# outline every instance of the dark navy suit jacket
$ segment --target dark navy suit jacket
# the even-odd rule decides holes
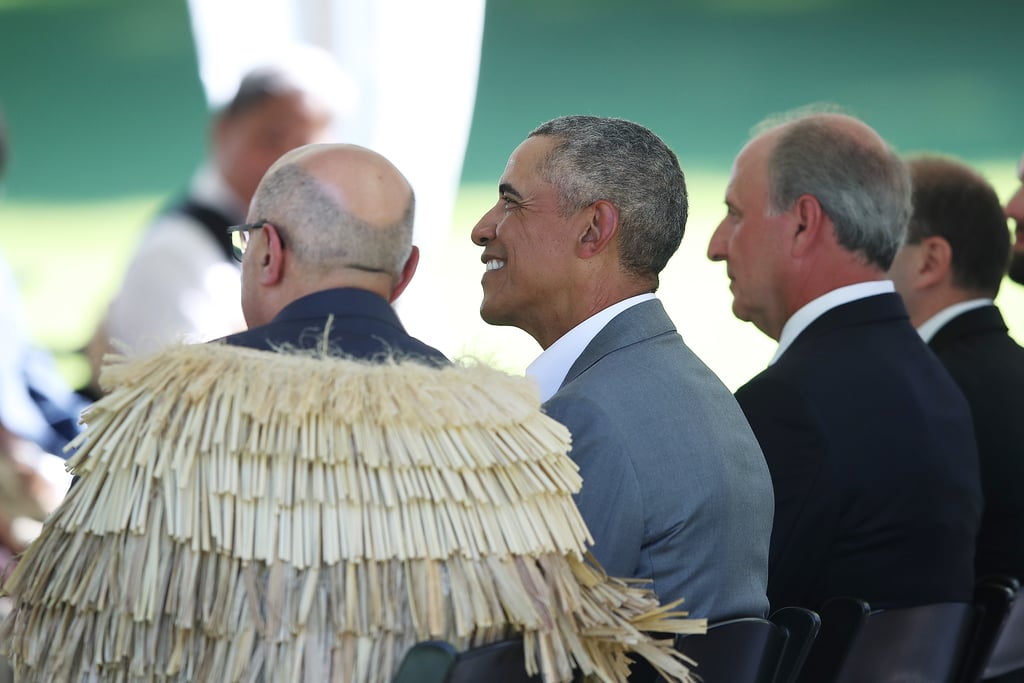
[[[965,394],[973,415],[981,467],[981,479],[985,500],[985,506],[977,542],[976,569],[978,576],[990,574],[1008,574],[1024,581],[1024,496],[1020,493],[1024,484],[1024,417],[1021,410],[1021,401],[1024,396],[1024,349],[1009,336],[1007,327],[998,309],[993,304],[965,312],[945,324],[934,336],[929,344]]]
[[[773,609],[793,604],[815,609],[830,596],[849,595],[865,599],[874,609],[972,598],[973,558],[982,505],[976,448],[969,409],[962,393],[913,328],[897,294],[882,294],[850,302],[828,311],[806,328],[776,362],[738,390],[736,395],[762,447],[772,475],[776,506],[769,561],[768,595]]]
[[[375,360],[408,358],[436,364],[446,363],[447,359],[440,351],[407,334],[393,309],[385,299],[369,291],[353,288],[340,288],[321,291],[303,297],[285,306],[271,322],[224,338],[227,344],[271,351],[287,348],[308,350],[325,349],[332,354],[364,359]]]

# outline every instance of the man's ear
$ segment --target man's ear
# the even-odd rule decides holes
[[[586,213],[588,220],[585,230],[581,236],[577,245],[577,255],[581,258],[587,259],[597,255],[604,251],[612,241],[617,233],[619,224],[619,213],[617,207],[608,200],[601,199],[595,202],[587,208]]]
[[[926,287],[941,283],[951,277],[952,259],[952,249],[949,243],[945,238],[938,236],[932,236],[923,239],[918,246],[919,258],[915,264],[915,276],[919,286]]]
[[[279,233],[273,223],[266,223],[262,229],[255,231],[262,238],[259,250],[251,256],[257,261],[254,265],[259,269],[258,281],[265,286],[273,286],[281,282],[284,275],[284,247]]]
[[[816,197],[806,194],[800,196],[794,203],[791,212],[795,220],[790,233],[793,256],[804,256],[818,242],[825,233],[829,220]]]
[[[414,245],[411,249],[410,255],[403,266],[397,282],[393,288],[388,302],[394,302],[402,293],[411,281],[418,266],[419,258],[419,252],[418,247]]]

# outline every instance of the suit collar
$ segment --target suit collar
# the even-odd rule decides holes
[[[933,350],[938,351],[965,337],[971,336],[983,333],[1008,333],[1008,328],[998,308],[994,304],[972,309],[953,318],[937,331],[928,344]]]
[[[887,321],[904,320],[910,329],[909,317],[902,300],[897,293],[885,293],[859,299],[840,305],[825,312],[805,328],[789,347],[791,351],[826,334],[842,328]]]
[[[917,328],[919,334],[925,342],[930,342],[934,335],[951,320],[970,310],[993,304],[992,298],[976,298],[951,305],[939,311]]]
[[[676,328],[659,300],[653,299],[636,305],[614,317],[594,338],[587,346],[569,370],[562,384],[570,382],[607,355],[615,351],[665,333],[675,332]]]
[[[779,345],[769,364],[774,364],[785,352],[807,327],[830,310],[849,302],[884,293],[890,293],[895,291],[893,282],[889,280],[877,280],[860,282],[836,288],[812,300],[793,313],[785,323],[779,337]]]
[[[400,330],[404,329],[395,311],[384,298],[372,292],[356,288],[338,288],[316,292],[300,298],[286,305],[274,318],[272,322],[281,322],[302,320],[314,318],[320,319],[333,315],[338,318],[339,311],[345,311],[347,315],[356,315],[375,319]]]
[[[631,297],[607,307],[576,326],[543,351],[527,368],[526,375],[536,381],[540,389],[540,396],[542,402],[553,396],[563,382],[571,367],[590,343],[612,319],[624,311],[645,301],[655,299],[652,292]]]

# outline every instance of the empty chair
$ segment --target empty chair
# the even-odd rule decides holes
[[[821,623],[820,617],[816,612],[802,607],[790,606],[775,611],[768,619],[772,622],[785,628],[788,634],[783,650],[774,683],[795,683],[820,629]]]
[[[975,587],[974,598],[977,613],[967,652],[958,680],[962,683],[976,683],[980,680],[998,639],[1003,630],[1016,597],[1016,580],[1005,576],[1005,579],[979,580]]]
[[[955,683],[962,663],[976,610],[972,604],[951,602],[875,611],[871,612],[853,642],[836,678],[836,683]]]
[[[676,643],[677,649],[697,663],[693,670],[700,678],[703,683],[773,683],[787,636],[785,628],[765,619],[755,618],[739,618],[710,625],[706,634],[698,635],[678,636]]]
[[[869,605],[863,600],[851,597],[836,597],[826,601],[818,611],[820,618],[820,630],[807,655],[804,663],[797,674],[796,680],[802,683],[831,683],[835,680],[846,660],[854,641],[867,621],[870,611]]]

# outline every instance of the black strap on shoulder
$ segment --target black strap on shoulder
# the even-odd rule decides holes
[[[194,219],[204,226],[210,235],[221,247],[227,260],[234,260],[231,236],[225,230],[236,222],[216,209],[187,198],[169,211],[186,215]]]

